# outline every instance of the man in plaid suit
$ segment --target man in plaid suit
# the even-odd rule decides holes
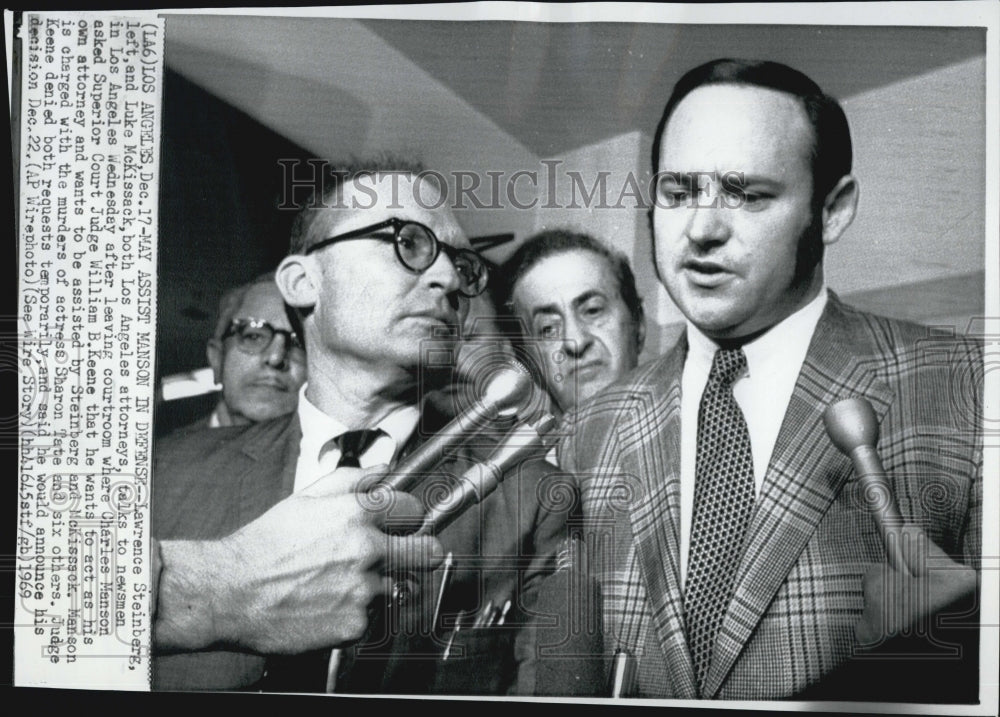
[[[823,247],[837,240],[854,218],[859,186],[851,173],[851,142],[846,118],[838,104],[801,73],[776,63],[720,59],[694,69],[678,81],[658,127],[652,154],[657,190],[651,217],[658,276],[687,319],[687,330],[666,355],[605,390],[568,417],[558,461],[580,481],[592,569],[602,588],[604,651],[630,654],[635,671],[625,694],[673,698],[772,699],[779,698],[961,700],[976,699],[976,563],[981,551],[982,440],[981,351],[970,342],[934,336],[925,328],[864,313],[846,306],[824,285]],[[721,526],[716,535],[741,530],[717,625],[705,652],[692,649],[690,589],[698,520],[703,420],[698,410],[716,351],[741,351],[746,364],[730,386],[747,428],[751,506],[744,526]],[[907,560],[915,579],[887,567],[886,552],[850,460],[831,444],[821,419],[825,408],[840,399],[861,396],[871,402],[880,423],[879,452],[907,527]],[[946,607],[953,615],[947,636],[935,620]]]

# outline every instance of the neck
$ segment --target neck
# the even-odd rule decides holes
[[[245,416],[231,412],[223,399],[220,399],[215,408],[215,413],[218,418],[220,427],[244,425],[248,425],[252,422]]]
[[[342,361],[314,361],[309,361],[308,370],[309,379],[306,394],[310,402],[322,411],[352,429],[372,427],[398,408],[416,403],[416,382],[412,376],[397,368],[393,371],[379,370],[375,367],[348,366]]]

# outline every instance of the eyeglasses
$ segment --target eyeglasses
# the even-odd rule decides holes
[[[236,347],[248,355],[259,355],[270,347],[276,335],[283,336],[286,350],[289,353],[305,351],[304,344],[296,332],[288,330],[276,328],[267,321],[254,318],[241,318],[233,320],[222,336],[222,341],[231,336],[236,336]]]
[[[457,248],[439,241],[431,229],[420,223],[392,218],[385,221],[324,239],[305,249],[307,255],[338,242],[357,239],[375,239],[394,242],[396,256],[402,265],[412,272],[422,273],[434,264],[443,249],[458,273],[460,281],[459,292],[466,297],[476,297],[485,290],[488,280],[488,270],[482,258],[471,250]],[[379,231],[391,226],[394,232]]]

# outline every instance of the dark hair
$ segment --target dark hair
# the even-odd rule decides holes
[[[686,96],[699,87],[710,85],[736,85],[761,87],[785,93],[798,99],[804,110],[814,134],[810,156],[813,179],[813,205],[817,208],[843,175],[850,174],[852,163],[852,144],[847,119],[839,103],[833,98],[825,94],[816,83],[800,71],[776,62],[726,58],[714,60],[692,69],[678,80],[667,102],[655,133],[652,149],[652,165],[655,176],[659,169],[659,157],[662,138],[671,115],[677,106]]]
[[[640,324],[643,318],[642,301],[638,294],[635,279],[627,258],[622,253],[610,249],[592,236],[563,229],[556,229],[541,232],[527,239],[504,265],[503,271],[497,273],[505,278],[499,289],[498,303],[510,312],[512,295],[517,282],[532,268],[544,259],[561,253],[578,250],[588,251],[606,259],[617,281],[619,293],[636,325]]]
[[[434,177],[437,173],[429,172],[417,161],[385,154],[365,159],[352,159],[342,163],[324,164],[321,186],[321,191],[313,193],[293,221],[290,235],[289,254],[301,254],[312,244],[324,237],[311,236],[311,232],[318,218],[327,210],[345,208],[340,203],[343,196],[343,190],[346,185],[363,176],[372,176],[382,174],[395,174],[407,176],[427,176]]]

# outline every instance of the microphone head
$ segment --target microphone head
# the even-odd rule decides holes
[[[486,382],[481,395],[481,403],[488,408],[495,411],[501,416],[508,417],[516,414],[524,409],[531,400],[534,386],[530,373],[526,367],[518,361],[510,360],[490,375]]]
[[[877,417],[870,403],[864,398],[856,397],[842,400],[830,405],[825,411],[823,417],[826,430],[832,442],[842,453],[849,454],[859,446],[876,446],[879,436],[879,429]]]

